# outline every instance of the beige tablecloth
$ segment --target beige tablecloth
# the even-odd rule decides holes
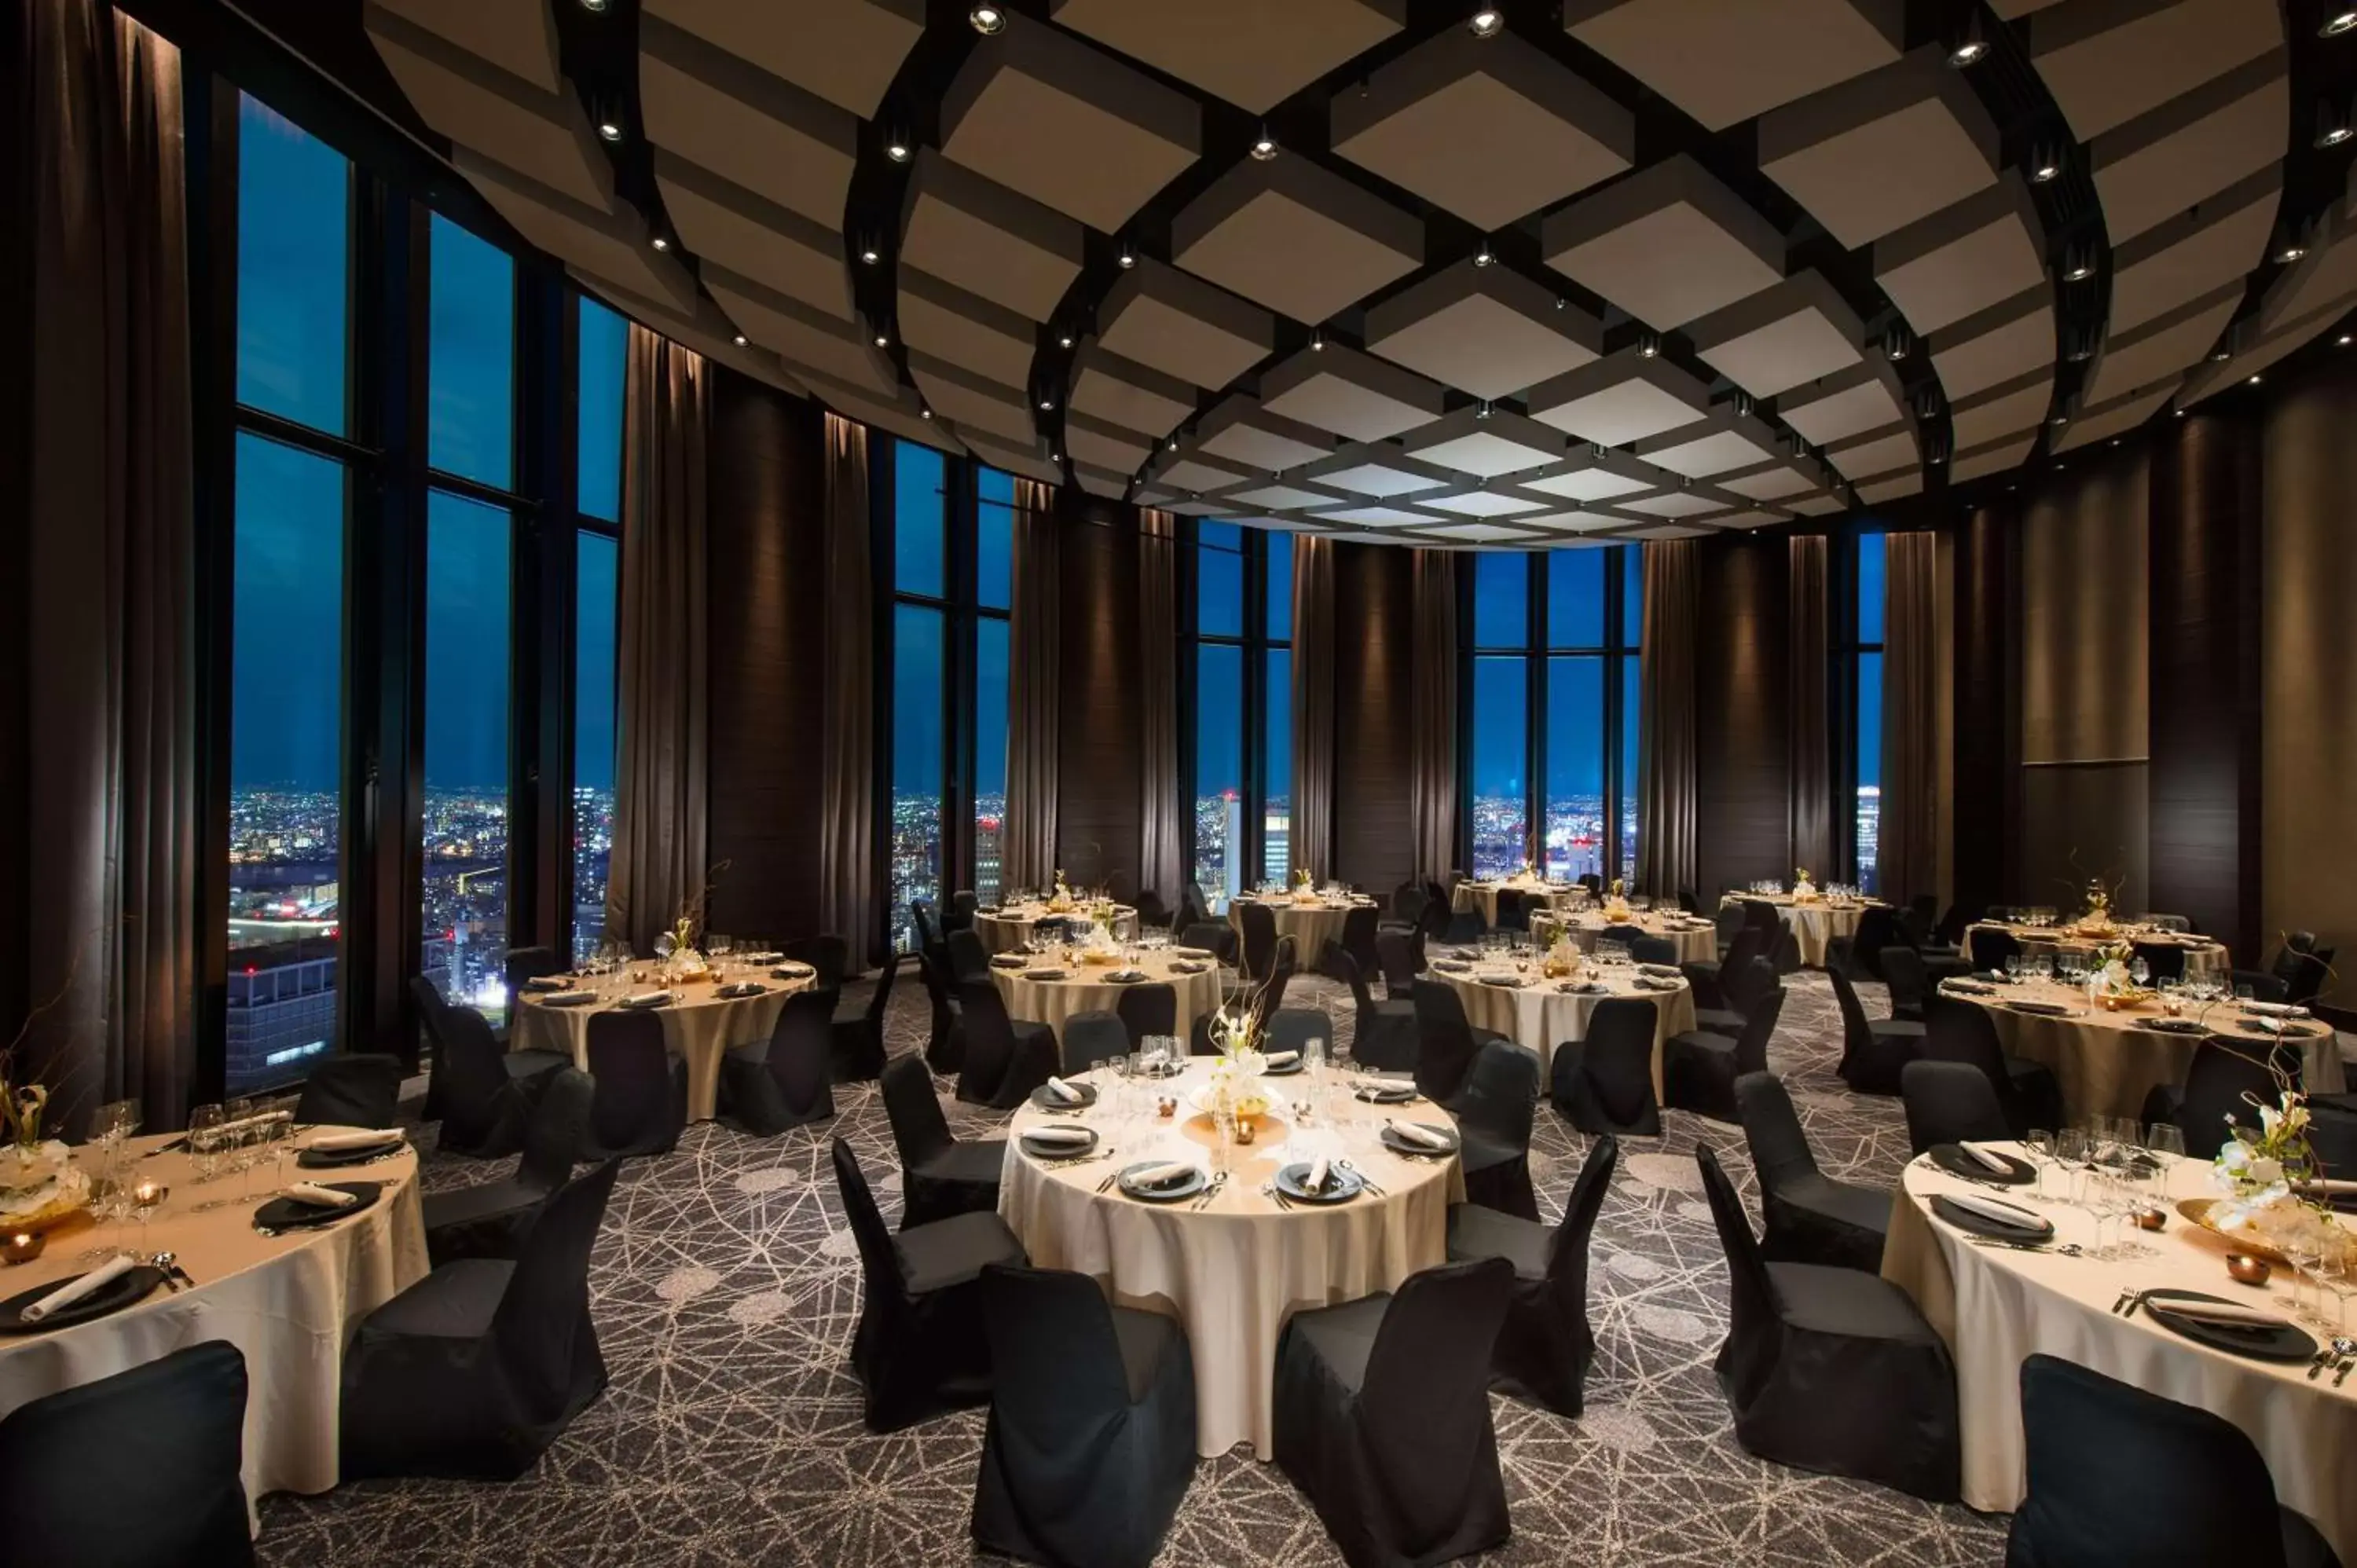
[[[759,978],[767,990],[758,997],[719,998],[713,984],[700,983],[678,987],[674,1002],[660,1010],[668,1047],[686,1061],[688,1075],[688,1114],[691,1120],[708,1120],[716,1115],[716,1092],[720,1060],[732,1047],[770,1038],[787,995],[810,984],[810,981]],[[565,1052],[586,1072],[589,1019],[608,1003],[552,1007],[529,991],[521,993],[510,1038],[510,1050],[536,1049]],[[651,984],[607,984],[603,989],[611,999],[655,989]]]
[[[227,1339],[242,1352],[249,1383],[241,1470],[250,1503],[269,1491],[318,1494],[337,1486],[341,1359],[347,1339],[365,1316],[428,1272],[414,1153],[404,1150],[391,1159],[341,1171],[299,1174],[309,1179],[382,1182],[387,1190],[366,1212],[323,1229],[295,1230],[268,1240],[254,1232],[250,1218],[276,1180],[266,1165],[253,1174],[254,1199],[196,1214],[195,1205],[241,1190],[234,1174],[200,1186],[187,1155],[157,1154],[135,1161],[133,1178],[167,1185],[170,1197],[149,1223],[145,1250],[172,1251],[198,1286],[177,1294],[160,1287],[143,1302],[107,1316],[44,1333],[0,1338],[0,1416],[34,1399],[126,1370],[203,1340]],[[102,1233],[84,1229],[58,1233],[38,1260],[0,1272],[0,1295],[65,1280],[95,1265],[77,1261]],[[171,1135],[133,1139],[134,1151],[157,1150]],[[135,1222],[119,1233],[126,1245],[138,1245]]]
[[[1924,1208],[1933,1193],[1976,1190],[1921,1162],[1909,1167],[1895,1203],[1881,1273],[1911,1296],[1949,1345],[1956,1361],[1963,1446],[1963,1500],[1977,1509],[2004,1511],[2018,1508],[2026,1493],[2024,1442],[2018,1398],[2019,1364],[2030,1353],[2049,1354],[2223,1417],[2246,1432],[2266,1461],[2279,1501],[2313,1520],[2345,1561],[2357,1561],[2357,1489],[2345,1483],[2349,1456],[2357,1451],[2357,1381],[2336,1389],[2328,1380],[2306,1380],[2304,1365],[2264,1362],[2228,1355],[2189,1341],[2141,1314],[2123,1318],[2107,1310],[2124,1288],[2177,1287],[2287,1309],[2282,1275],[2262,1291],[2233,1283],[2223,1270],[2224,1242],[2172,1215],[2165,1232],[2139,1237],[2158,1257],[2113,1264],[2082,1257],[1974,1246]],[[2051,1201],[2029,1203],[2053,1219],[2061,1240],[2093,1245],[2094,1222],[2080,1209]],[[2172,1194],[2214,1196],[2206,1162],[2186,1161],[2171,1171]]]
[[[2204,938],[2154,932],[2128,933],[2103,940],[2141,942],[2181,947],[2185,951],[2185,973],[2188,977],[2211,976],[2223,980],[2233,971],[2231,953],[2223,945]],[[1971,932],[1986,929],[2010,933],[2029,952],[2063,950],[2090,951],[2099,944],[2096,939],[2077,936],[2055,927],[2029,926],[2007,922],[1981,921],[1967,928],[1965,950],[1969,955]]]
[[[2163,1015],[2156,1003],[2127,1012],[2089,1011],[2084,990],[2054,982],[2024,982],[1998,986],[1988,995],[1964,993],[1944,986],[1942,994],[1982,1005],[1990,1012],[2007,1052],[2052,1068],[2060,1080],[2066,1108],[2073,1118],[2093,1114],[2140,1118],[2146,1096],[2158,1084],[2181,1084],[2202,1035],[2159,1032],[2149,1026]],[[2328,1027],[2312,1020],[2302,1020],[2303,1084],[2311,1094],[2341,1093],[2347,1086],[2337,1038]],[[2211,1032],[2263,1045],[2267,1037],[2240,1027],[2245,1016],[2231,1001],[2189,1010],[2185,1016],[2204,1022]],[[2068,1017],[2026,1014],[2006,1004],[2015,1000],[2071,1007]]]
[[[1288,897],[1265,901],[1273,914],[1275,930],[1280,937],[1290,935],[1296,939],[1297,963],[1305,971],[1318,963],[1328,941],[1340,941],[1348,914],[1354,905],[1351,900],[1301,904]],[[1228,918],[1241,938],[1243,930],[1242,906],[1261,901],[1243,897],[1231,902]],[[1365,907],[1376,907],[1370,900]]]
[[[1655,910],[1621,923],[1633,924],[1648,935],[1666,938],[1675,945],[1678,962],[1714,962],[1717,958],[1717,928],[1707,920],[1690,925],[1684,916],[1666,916]],[[1534,941],[1550,945],[1557,929],[1567,929],[1577,946],[1584,952],[1594,952],[1605,929],[1613,923],[1596,911],[1572,915],[1534,914],[1532,926]]]
[[[1060,921],[1088,919],[1085,908],[1051,914],[1044,905],[1036,902],[1004,906],[994,914],[976,913],[974,929],[988,952],[995,953],[1017,950],[1028,940],[1038,919],[1046,918]],[[1138,917],[1134,908],[1117,905],[1112,927],[1118,940],[1135,940],[1138,934]]]
[[[1789,895],[1771,896],[1728,894],[1723,902],[1742,903],[1760,900],[1774,905],[1783,924],[1793,932],[1804,967],[1824,968],[1829,942],[1835,938],[1854,936],[1866,909],[1873,905],[1867,903],[1847,903],[1837,905],[1818,900],[1796,904]]]
[[[1547,883],[1544,878],[1518,874],[1513,876],[1489,882],[1461,881],[1452,893],[1452,911],[1460,913],[1479,909],[1488,926],[1497,925],[1497,893],[1502,889],[1517,891],[1542,902],[1566,889]]]
[[[1112,1171],[1135,1163],[1192,1158],[1211,1171],[1218,1159],[1205,1119],[1194,1118],[1187,1097],[1210,1069],[1200,1060],[1184,1077],[1151,1090],[1180,1096],[1182,1120],[1127,1117],[1103,1103],[1082,1115],[1115,1150],[1098,1163],[1049,1168],[1013,1148],[1002,1184],[999,1208],[1037,1266],[1077,1270],[1103,1283],[1116,1304],[1175,1316],[1184,1326],[1193,1358],[1198,1403],[1198,1453],[1212,1456],[1247,1441],[1263,1461],[1273,1457],[1273,1382],[1276,1340],[1291,1314],[1395,1289],[1412,1273],[1446,1261],[1447,1207],[1466,1196],[1459,1162],[1404,1158],[1376,1141],[1384,1117],[1447,1124],[1447,1113],[1426,1101],[1397,1107],[1370,1107],[1332,1092],[1343,1125],[1296,1132],[1289,1105],[1280,1105],[1281,1126],[1236,1154],[1230,1182],[1208,1208],[1158,1207],[1095,1188]],[[1368,1192],[1334,1208],[1278,1209],[1260,1190],[1282,1165],[1321,1155],[1348,1156],[1387,1195]],[[1286,1102],[1308,1092],[1307,1078],[1268,1080]],[[1028,1106],[1013,1118],[1014,1134],[1045,1118]]]
[[[1471,1025],[1504,1035],[1538,1053],[1543,1093],[1550,1077],[1553,1051],[1559,1042],[1584,1039],[1596,1004],[1613,996],[1634,996],[1654,1003],[1658,1016],[1652,1071],[1657,1098],[1662,1094],[1662,1049],[1668,1037],[1697,1027],[1692,989],[1682,978],[1674,991],[1652,992],[1636,987],[1633,966],[1609,966],[1598,972],[1609,990],[1607,995],[1566,993],[1558,989],[1563,982],[1538,977],[1534,964],[1531,979],[1517,986],[1492,985],[1475,977],[1501,972],[1478,965],[1470,972],[1452,973],[1436,968],[1432,972],[1457,990]]]
[[[1117,1010],[1126,985],[1112,983],[1105,977],[1125,966],[1071,964],[1059,956],[1037,960],[1031,969],[1060,969],[1068,978],[1057,981],[1033,980],[1028,972],[994,967],[991,972],[1012,1018],[1048,1023],[1060,1040],[1064,1021],[1076,1012]],[[1183,974],[1173,972],[1174,956],[1166,950],[1141,954],[1135,967],[1148,977],[1139,983],[1166,983],[1173,985],[1176,1003],[1176,1034],[1183,1041],[1189,1037],[1195,1017],[1216,1011],[1222,998],[1222,973],[1215,961],[1197,960],[1205,966],[1200,974]]]

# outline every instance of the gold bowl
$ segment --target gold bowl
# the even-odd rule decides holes
[[[2221,1225],[2216,1217],[2225,1205],[2222,1199],[2209,1197],[2180,1198],[2176,1205],[2177,1212],[2192,1225],[2232,1245],[2233,1255],[2244,1255],[2272,1264],[2291,1267],[2290,1259],[2253,1227]],[[2342,1233],[2344,1250],[2357,1262],[2357,1234]]]

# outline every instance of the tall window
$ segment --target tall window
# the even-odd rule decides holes
[[[1290,848],[1291,723],[1292,671],[1291,630],[1294,542],[1290,536],[1271,533],[1262,539],[1265,553],[1263,677],[1264,747],[1263,752],[1262,864],[1264,878],[1280,881],[1287,876]],[[1331,877],[1330,866],[1306,867],[1323,877]]]
[[[1881,749],[1886,536],[1878,532],[1854,534],[1856,554],[1853,652],[1855,665],[1852,755],[1856,784],[1853,821],[1853,851],[1857,885],[1870,892],[1878,890],[1878,827]]]
[[[1544,729],[1545,780],[1544,840],[1539,858],[1548,876],[1566,879],[1605,873],[1607,847],[1607,555],[1597,550],[1556,551],[1545,555],[1547,618]]]
[[[1640,866],[1639,819],[1641,696],[1641,670],[1644,606],[1643,552],[1640,545],[1620,547],[1623,585],[1617,617],[1617,645],[1620,654],[1620,704],[1613,719],[1618,728],[1620,767],[1616,778],[1620,829],[1617,860],[1611,875],[1635,881]]]
[[[912,936],[907,907],[913,898],[937,903],[942,897],[944,798],[947,782],[947,626],[949,588],[947,463],[941,452],[905,440],[893,444],[893,646],[889,854],[892,919],[904,945]]]
[[[1529,716],[1530,555],[1501,553],[1478,555],[1475,560],[1473,628],[1474,648],[1471,714],[1470,784],[1472,874],[1483,877],[1509,874],[1528,858],[1530,720]]]
[[[343,158],[253,99],[239,102],[237,398],[231,655],[225,1077],[229,1093],[240,1095],[298,1079],[339,1037],[345,575],[350,482],[342,439],[349,432],[351,167]]]
[[[1189,828],[1189,875],[1215,907],[1264,879],[1283,879],[1290,866],[1292,538],[1222,521],[1196,523],[1191,571],[1194,614],[1182,631],[1182,654],[1191,680],[1194,807]]]
[[[575,738],[572,814],[573,900],[572,939],[576,961],[595,953],[602,939],[615,808],[616,698],[619,607],[620,453],[628,323],[622,317],[591,300],[578,301],[577,509],[582,518],[576,546]]]
[[[1014,479],[1004,472],[985,467],[976,469],[973,770],[974,889],[982,903],[996,902],[1002,895],[1002,850],[1006,784],[1009,628],[1014,521]]]

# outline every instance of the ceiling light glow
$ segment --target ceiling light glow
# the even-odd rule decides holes
[[[1469,28],[1476,38],[1486,38],[1496,37],[1503,28],[1503,16],[1495,6],[1484,5],[1475,10],[1469,21]]]
[[[975,31],[985,36],[995,35],[1002,31],[1006,24],[1006,14],[996,5],[976,5],[969,11],[969,21]]]

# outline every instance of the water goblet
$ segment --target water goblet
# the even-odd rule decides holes
[[[2029,1129],[2025,1139],[2025,1150],[2037,1174],[2033,1189],[2037,1196],[2044,1197],[2045,1170],[2056,1163],[2055,1156],[2056,1133],[2050,1129]]]
[[[2004,957],[2003,965],[2005,973],[2008,979],[2018,978],[2021,969],[2022,960],[2019,954],[2010,952]]]
[[[170,1188],[163,1184],[152,1181],[142,1181],[132,1189],[132,1202],[139,1225],[137,1254],[142,1260],[150,1255],[149,1229],[153,1215],[168,1199]]]
[[[2132,981],[2139,986],[2147,983],[2150,977],[2150,969],[2147,961],[2142,955],[2133,958],[2128,967],[2128,972]]]

